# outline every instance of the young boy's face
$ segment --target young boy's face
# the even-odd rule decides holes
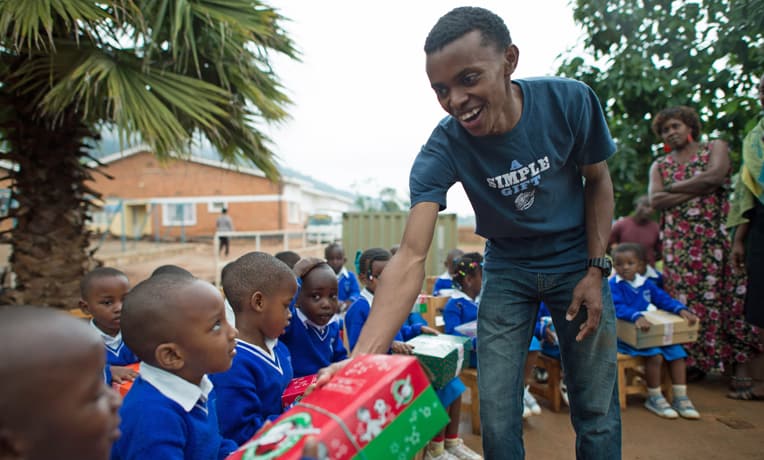
[[[628,281],[633,281],[640,268],[641,262],[637,256],[633,251],[626,251],[622,252],[617,252],[614,257],[614,268],[617,274],[622,278]]]
[[[266,338],[273,339],[277,338],[282,334],[289,323],[292,316],[289,307],[297,289],[296,279],[289,279],[285,277],[278,284],[277,288],[270,295],[262,294],[260,307],[263,315],[263,320],[261,324],[261,329],[263,334]]]
[[[325,266],[319,266],[309,272],[307,276],[303,277],[301,289],[297,304],[303,313],[314,323],[321,326],[326,325],[339,310],[339,304],[337,299],[338,285],[336,276],[332,270]]]
[[[235,339],[238,333],[236,329],[227,322],[223,298],[218,290],[210,284],[203,281],[198,281],[186,288],[178,297],[182,305],[181,312],[173,325],[176,332],[176,338],[175,342],[183,354],[184,364],[181,376],[194,383],[198,383],[204,374],[222,372],[229,370],[235,351]]]
[[[326,256],[328,265],[334,270],[335,274],[337,274],[341,271],[343,266],[346,261],[344,254],[343,248],[335,248],[327,252]]]
[[[30,424],[35,432],[31,434],[30,452],[22,458],[29,460],[45,459],[78,460],[109,460],[112,443],[120,437],[118,411],[121,404],[121,399],[118,393],[106,385],[103,380],[103,369],[106,362],[101,341],[80,346],[79,352],[71,359],[59,366],[55,365],[51,368],[45,369],[46,378],[37,380],[44,387],[37,402],[31,402],[40,409],[29,408],[29,416],[35,418]]]
[[[91,315],[96,326],[105,333],[114,336],[120,331],[120,322],[123,300],[129,290],[129,283],[127,278],[123,276],[103,276],[94,278],[91,282],[85,298],[80,300],[80,308],[85,312]]]

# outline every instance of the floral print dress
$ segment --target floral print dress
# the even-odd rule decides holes
[[[697,197],[663,211],[662,218],[664,287],[667,293],[684,304],[700,318],[700,331],[697,343],[685,344],[688,354],[687,364],[707,372],[714,369],[725,370],[725,365],[747,362],[752,355],[761,348],[758,338],[758,329],[745,322],[743,312],[746,284],[745,274],[732,271],[731,254],[731,243],[725,224],[729,208],[729,181],[711,194]],[[710,158],[711,144],[706,144],[686,163],[680,162],[670,155],[659,158],[656,162],[664,186],[693,177],[706,169]]]

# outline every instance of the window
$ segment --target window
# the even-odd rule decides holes
[[[293,224],[301,224],[300,211],[300,207],[298,203],[294,202],[287,202],[288,223]]]
[[[209,202],[208,205],[208,212],[211,213],[220,213],[223,209],[227,208],[227,203],[222,201],[217,201],[213,202]]]
[[[196,208],[194,203],[172,203],[170,204],[163,204],[162,209],[162,226],[191,226],[196,225]]]

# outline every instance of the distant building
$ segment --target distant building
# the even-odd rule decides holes
[[[288,169],[282,169],[282,179],[277,183],[270,182],[259,169],[234,165],[217,160],[197,156],[161,162],[143,145],[99,158],[104,166],[99,168],[114,179],[98,174],[93,175],[92,189],[102,195],[102,209],[92,215],[91,229],[131,237],[151,236],[158,238],[201,237],[212,236],[215,232],[215,222],[223,208],[227,208],[237,231],[303,230],[308,216],[318,210],[347,211],[351,209],[354,199],[352,194],[338,190]]]

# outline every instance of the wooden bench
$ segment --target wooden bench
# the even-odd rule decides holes
[[[461,380],[470,391],[470,412],[472,429],[472,433],[479,436],[481,433],[478,382],[477,369],[471,368],[463,370],[460,375]]]
[[[556,359],[543,354],[539,353],[536,363],[536,367],[544,368],[548,374],[548,378],[546,383],[539,383],[534,380],[529,384],[529,388],[532,393],[545,399],[549,402],[551,410],[555,412],[559,412],[562,404],[562,397],[560,389],[561,385],[561,378],[562,374],[560,361]]]
[[[618,353],[617,362],[617,370],[619,397],[619,402],[621,410],[626,410],[627,406],[627,396],[637,394],[647,397],[647,390],[645,372],[645,358],[638,356],[632,356],[625,354]],[[672,385],[668,363],[664,359],[662,370],[661,388],[664,395],[670,403],[672,394],[671,384]]]

